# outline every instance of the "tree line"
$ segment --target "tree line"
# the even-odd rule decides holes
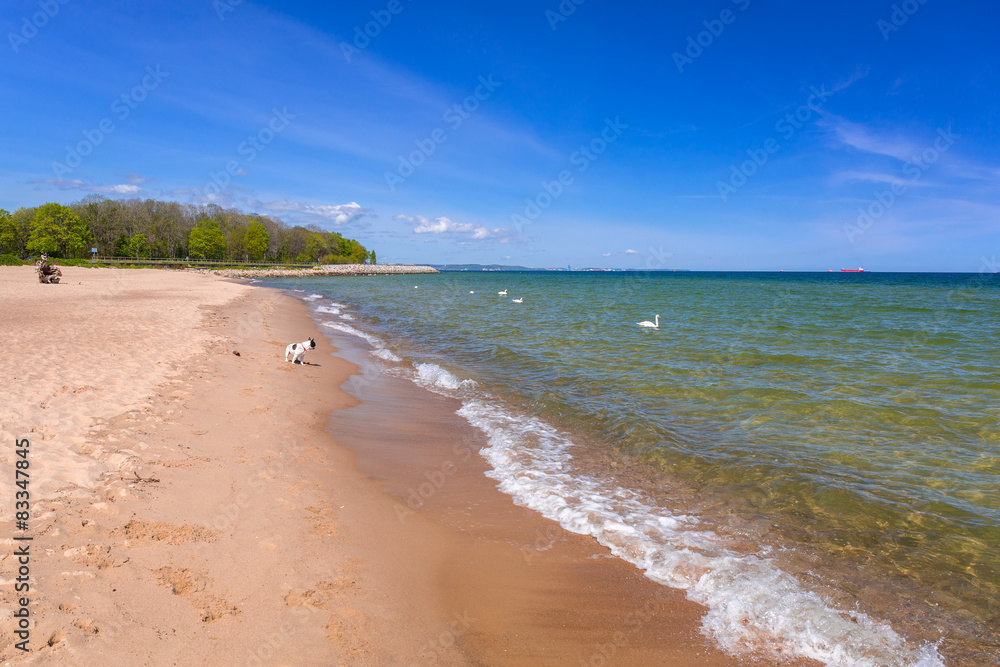
[[[292,226],[268,216],[223,208],[214,204],[199,206],[147,199],[116,200],[92,195],[67,206],[55,203],[9,212],[0,208],[0,254],[24,257],[45,253],[63,259],[89,258],[94,247],[100,257],[194,259],[270,261],[328,263],[376,263],[376,255],[357,241],[314,225]]]

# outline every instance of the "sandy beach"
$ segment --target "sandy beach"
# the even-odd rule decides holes
[[[0,267],[0,353],[5,381],[0,389],[0,462],[4,467],[0,575],[0,659],[5,664],[74,665],[256,664],[273,665],[719,665],[758,664],[721,653],[698,630],[704,609],[650,580],[597,544],[510,502],[485,475],[484,436],[454,417],[455,402],[398,381],[379,381],[362,404],[340,388],[358,368],[337,356],[299,301],[279,292],[210,276],[168,271],[65,268],[61,285],[39,285],[30,267]],[[30,519],[26,530],[15,525],[15,441],[30,441]],[[30,592],[15,592],[18,549],[28,542],[13,537],[30,537]],[[318,342],[303,366],[284,362],[284,346],[311,336]],[[16,649],[20,597],[29,599],[29,652]],[[420,503],[409,499],[425,482],[435,489]]]

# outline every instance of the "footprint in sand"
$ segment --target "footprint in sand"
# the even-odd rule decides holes
[[[197,609],[202,623],[210,623],[228,616],[235,616],[241,613],[239,609],[220,598],[211,595],[205,592],[211,581],[205,574],[186,568],[180,569],[167,566],[153,571],[158,583],[170,589],[173,594],[186,598]]]
[[[130,540],[145,541],[160,541],[175,545],[188,542],[212,542],[219,538],[220,531],[202,526],[193,526],[185,524],[177,525],[156,521],[147,521],[131,520],[125,526],[115,529],[110,535]]]

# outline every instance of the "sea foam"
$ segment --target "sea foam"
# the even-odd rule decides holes
[[[939,667],[945,665],[934,646],[912,647],[887,624],[855,611],[837,609],[760,554],[743,555],[726,548],[724,539],[692,515],[671,512],[658,506],[642,494],[572,470],[571,440],[546,423],[531,416],[516,416],[488,397],[467,398],[458,414],[488,435],[488,446],[481,451],[493,469],[487,474],[499,482],[499,487],[519,504],[537,511],[572,532],[592,536],[616,556],[639,567],[653,581],[685,591],[688,598],[707,607],[701,631],[731,655],[768,654],[776,657],[792,654],[813,659],[832,667]],[[439,392],[468,388],[457,376],[433,364],[416,364],[415,382]]]

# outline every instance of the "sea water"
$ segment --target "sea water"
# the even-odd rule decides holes
[[[992,274],[836,274],[656,272],[463,272],[453,273],[266,281],[305,298],[333,335],[362,339],[382,371],[463,400],[458,415],[483,431],[489,444],[482,452],[501,491],[573,532],[592,536],[613,554],[707,607],[702,630],[731,654],[810,657],[830,665],[969,665],[998,663],[1000,605],[1000,277]],[[659,328],[637,326],[659,314]]]

